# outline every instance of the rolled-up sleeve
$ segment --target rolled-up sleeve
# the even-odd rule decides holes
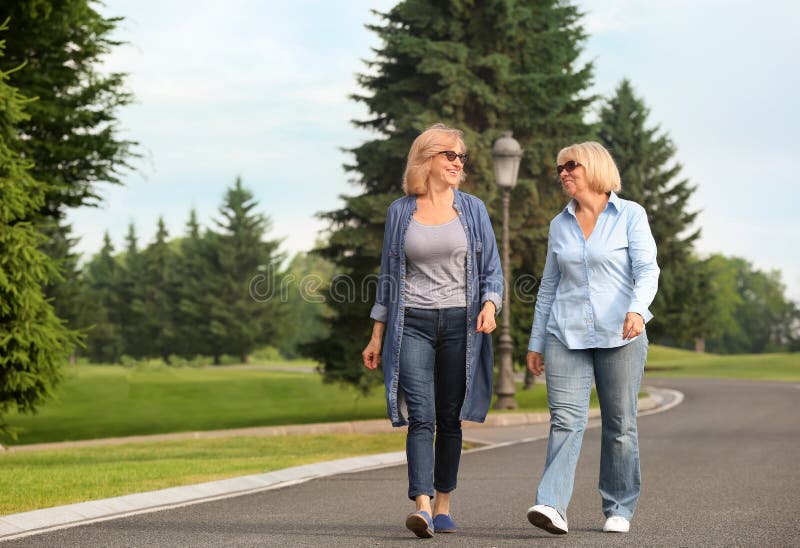
[[[386,323],[388,316],[388,305],[391,294],[390,263],[390,258],[389,256],[392,212],[390,208],[386,218],[383,243],[382,247],[380,271],[377,286],[375,302],[370,313],[370,318],[376,321]]]
[[[485,204],[480,203],[480,226],[483,245],[479,276],[480,298],[481,306],[487,301],[494,303],[496,315],[500,313],[503,303],[504,279],[495,236]]]
[[[642,209],[632,219],[628,226],[628,239],[629,245],[628,249],[634,281],[634,287],[631,300],[627,311],[639,313],[647,323],[654,316],[648,309],[654,298],[657,291],[660,271],[656,259],[657,251],[655,242],[644,209]]]

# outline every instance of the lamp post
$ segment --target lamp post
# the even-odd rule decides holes
[[[517,141],[513,139],[511,131],[505,131],[502,137],[495,141],[492,150],[492,155],[494,163],[495,182],[503,191],[502,265],[504,276],[504,286],[501,333],[499,338],[500,368],[496,388],[497,399],[494,405],[494,409],[516,409],[518,405],[514,397],[515,391],[512,354],[513,345],[510,333],[509,282],[510,269],[509,264],[509,210],[510,194],[517,182],[520,161],[523,153],[522,149]]]

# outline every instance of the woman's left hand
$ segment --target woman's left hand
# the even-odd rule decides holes
[[[496,325],[495,315],[496,311],[494,303],[490,301],[486,301],[482,309],[477,318],[476,332],[491,333],[496,329],[497,323]]]
[[[644,330],[644,319],[639,313],[633,312],[628,312],[626,315],[623,326],[622,335],[623,340],[630,340],[640,335]]]

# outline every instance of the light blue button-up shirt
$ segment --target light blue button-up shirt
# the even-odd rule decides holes
[[[648,308],[656,294],[660,270],[656,261],[656,247],[644,208],[637,203],[620,198],[611,191],[607,206],[600,215],[589,239],[585,238],[575,215],[576,202],[572,200],[550,223],[546,262],[538,294],[528,349],[542,354],[547,333],[554,334],[568,349],[605,348],[619,347],[632,341],[622,339],[623,323],[627,312],[638,312],[647,323],[653,316]]]

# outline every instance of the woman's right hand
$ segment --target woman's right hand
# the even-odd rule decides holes
[[[363,363],[366,368],[372,370],[376,369],[380,363],[381,359],[381,340],[372,338],[362,353]]]
[[[532,351],[528,351],[526,358],[528,370],[535,375],[538,376],[544,371],[544,366],[543,357],[541,353]]]

